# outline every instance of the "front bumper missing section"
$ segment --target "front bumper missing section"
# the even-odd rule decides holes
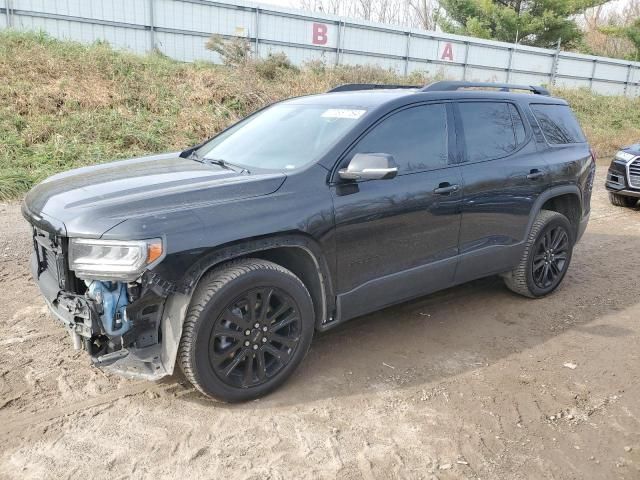
[[[97,356],[90,355],[93,364],[102,369],[130,378],[150,380],[157,380],[169,374],[161,360],[161,344],[156,344],[143,348],[122,348],[116,351]],[[87,344],[92,337],[93,310],[85,298],[78,296],[67,295],[60,293],[57,300],[53,302],[45,298],[48,307],[53,316],[60,322],[70,334],[75,349],[82,349],[83,342]]]

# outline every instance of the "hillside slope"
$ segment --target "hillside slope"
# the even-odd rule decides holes
[[[126,157],[181,148],[211,136],[230,123],[267,104],[288,97],[325,91],[332,86],[350,82],[405,83],[418,84],[425,83],[429,80],[417,74],[408,79],[385,70],[368,67],[330,67],[320,64],[310,64],[300,69],[290,68],[277,61],[248,62],[240,67],[230,68],[207,64],[183,64],[157,54],[141,56],[115,51],[107,44],[83,45],[55,40],[42,34],[29,34],[0,31],[0,199],[18,198],[35,183],[56,172],[78,166]],[[559,91],[555,94],[568,98],[577,113],[591,142],[601,156],[610,154],[621,145],[640,139],[639,99],[597,96],[585,90]]]

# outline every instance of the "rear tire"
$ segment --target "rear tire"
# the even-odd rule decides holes
[[[314,312],[312,300],[304,284],[290,271],[275,263],[258,259],[242,259],[218,267],[203,277],[195,292],[185,320],[178,352],[178,361],[187,379],[199,390],[206,395],[224,402],[248,401],[265,395],[283,384],[302,361],[310,346],[314,330]]]
[[[574,243],[573,227],[565,216],[555,211],[541,210],[538,214],[532,226],[525,244],[525,248],[520,262],[516,268],[504,276],[506,286],[515,293],[532,298],[544,297],[554,291],[562,281],[570,264]]]
[[[609,197],[610,201],[614,206],[625,207],[633,207],[638,203],[638,199],[634,197],[630,197],[609,192]]]

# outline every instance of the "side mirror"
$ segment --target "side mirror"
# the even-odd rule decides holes
[[[375,180],[392,179],[397,175],[398,171],[397,165],[391,155],[382,153],[357,153],[351,160],[346,169],[340,169],[338,173],[340,178],[344,180]]]

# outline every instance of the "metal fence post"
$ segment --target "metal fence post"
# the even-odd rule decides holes
[[[260,56],[259,49],[259,41],[260,31],[259,27],[260,17],[260,8],[256,6],[255,13],[255,56],[258,57]]]
[[[342,39],[341,27],[342,21],[338,19],[337,32],[337,36],[336,57],[336,65],[340,65],[340,54]]]
[[[7,26],[8,28],[12,28],[13,24],[12,11],[12,0],[6,0],[6,18]]]
[[[550,80],[551,85],[555,85],[556,77],[559,64],[559,60],[561,45],[561,38],[559,38],[558,41],[556,49],[552,66],[551,77],[551,82]]]
[[[508,84],[510,81],[511,72],[513,57],[514,53],[514,49],[510,47],[509,48],[509,56],[507,68],[506,81]]]
[[[591,74],[589,81],[590,86],[590,90],[593,90],[593,84],[595,76],[597,66],[597,62],[594,58],[593,62]]]
[[[411,33],[412,32],[408,31],[406,33],[406,44],[405,55],[404,76],[408,76],[409,64],[410,49]]]
[[[466,80],[467,72],[468,59],[470,46],[469,40],[464,42],[465,46],[465,53],[463,65],[463,73],[462,80],[464,81]]]
[[[632,69],[632,65],[631,62],[628,66],[627,76],[626,77],[624,89],[624,96],[627,96],[628,92],[628,89],[631,78]]]
[[[156,50],[155,27],[155,23],[154,4],[154,0],[148,0],[149,10],[150,33],[150,39],[151,51]]]

